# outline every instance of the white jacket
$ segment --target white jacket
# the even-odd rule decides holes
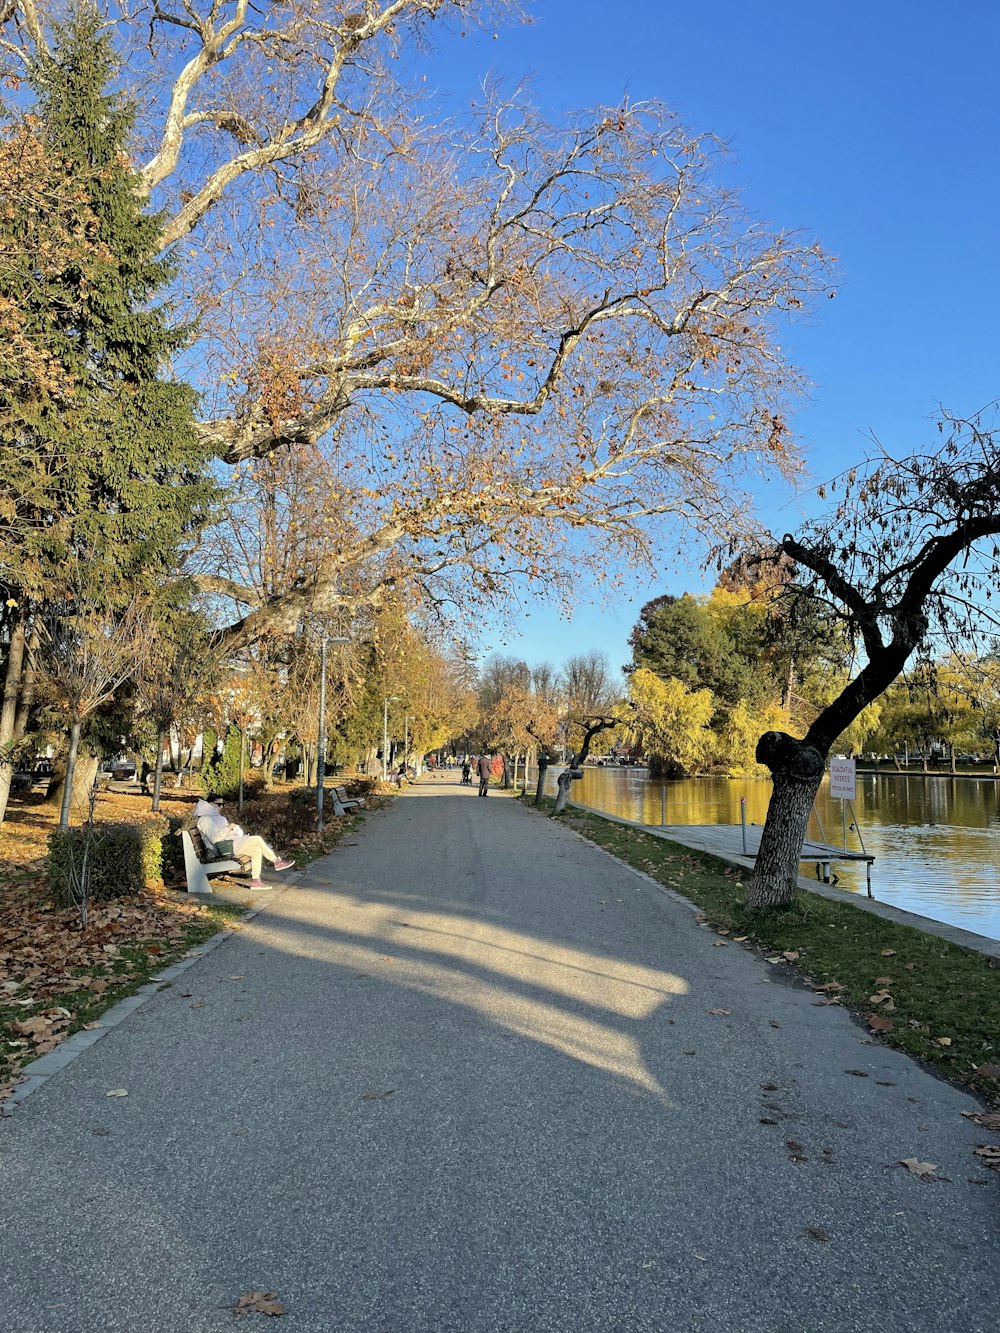
[[[202,837],[214,847],[221,841],[228,840],[235,842],[244,836],[244,832],[240,826],[233,824],[219,811],[218,807],[200,799],[194,810],[198,830]]]

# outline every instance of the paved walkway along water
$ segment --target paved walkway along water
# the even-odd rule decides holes
[[[997,1331],[998,1176],[979,1169],[972,1150],[984,1134],[959,1115],[976,1104],[899,1054],[870,1043],[859,1026],[733,943],[722,949],[685,906],[564,828],[496,795],[483,801],[448,778],[411,789],[247,924],[0,1122],[0,1326],[9,1333],[214,1333],[234,1327],[233,1303],[250,1289],[275,1291],[287,1310],[282,1333],[475,1333],[479,1330],[837,1333]],[[896,1163],[909,1156],[936,1163],[944,1181],[924,1183]]]

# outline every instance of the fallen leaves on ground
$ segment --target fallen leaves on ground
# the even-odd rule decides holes
[[[959,1114],[983,1128],[1000,1133],[1000,1112],[977,1112],[963,1111]]]
[[[1000,1146],[996,1145],[981,1145],[976,1147],[974,1151],[977,1156],[981,1158],[984,1164],[992,1170],[1000,1172]]]
[[[113,1098],[120,1098],[129,1096],[128,1090],[121,1088],[117,1088],[109,1091],[105,1094],[106,1097]]]
[[[829,1235],[822,1227],[806,1226],[804,1229],[806,1234],[812,1239],[818,1242],[829,1242]]]
[[[714,1008],[710,1008],[706,1011],[711,1015],[720,1016],[728,1016],[731,1011],[725,1008],[720,1008],[716,1007]]]
[[[139,966],[122,953],[128,949],[165,950],[184,940],[187,926],[206,914],[204,906],[150,890],[127,900],[91,903],[88,930],[81,930],[76,909],[59,909],[45,899],[47,889],[37,885],[38,900],[2,900],[4,922],[0,927],[0,973],[6,978],[0,998],[0,1051],[8,1067],[8,1076],[15,1076],[24,1064],[54,1049],[73,1027],[79,1009],[129,980]],[[162,942],[152,947],[151,938]]]
[[[992,1063],[981,1063],[975,1067],[978,1075],[988,1078],[1000,1078],[1000,1064]]]
[[[259,1313],[273,1317],[280,1316],[286,1314],[285,1307],[277,1300],[277,1293],[252,1290],[239,1297],[233,1308],[237,1317],[245,1317],[251,1313]]]
[[[904,1166],[912,1174],[925,1181],[934,1181],[940,1179],[936,1174],[938,1168],[936,1164],[921,1161],[915,1157],[900,1159],[898,1164]]]
[[[389,1089],[387,1090],[370,1091],[362,1093],[362,1101],[375,1101],[384,1099],[392,1095],[395,1089]]]
[[[874,1014],[869,1014],[866,1019],[868,1027],[873,1031],[880,1032],[888,1032],[892,1030],[893,1026],[892,1020],[884,1018]]]

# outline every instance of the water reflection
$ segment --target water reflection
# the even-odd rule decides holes
[[[854,810],[865,848],[874,855],[873,892],[883,901],[1000,940],[1000,783],[989,779],[860,774]],[[573,799],[597,809],[652,825],[740,823],[740,800],[745,797],[747,823],[763,824],[772,787],[768,780],[709,778],[652,782],[644,769],[586,767],[584,777],[573,785]],[[842,803],[829,797],[825,778],[816,805],[827,843],[843,844]],[[842,887],[864,892],[864,866],[846,863],[835,866]],[[848,847],[860,848],[857,834],[848,828]],[[555,771],[550,769],[547,791],[555,792]],[[821,837],[820,828],[811,820],[810,837]]]

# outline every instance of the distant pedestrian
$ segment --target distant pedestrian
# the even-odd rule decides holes
[[[471,785],[471,765],[468,755],[463,760],[461,774],[461,781],[462,785]]]
[[[492,773],[492,755],[488,754],[483,754],[479,759],[477,766],[479,778],[479,797],[485,797],[488,795],[489,784]]]

